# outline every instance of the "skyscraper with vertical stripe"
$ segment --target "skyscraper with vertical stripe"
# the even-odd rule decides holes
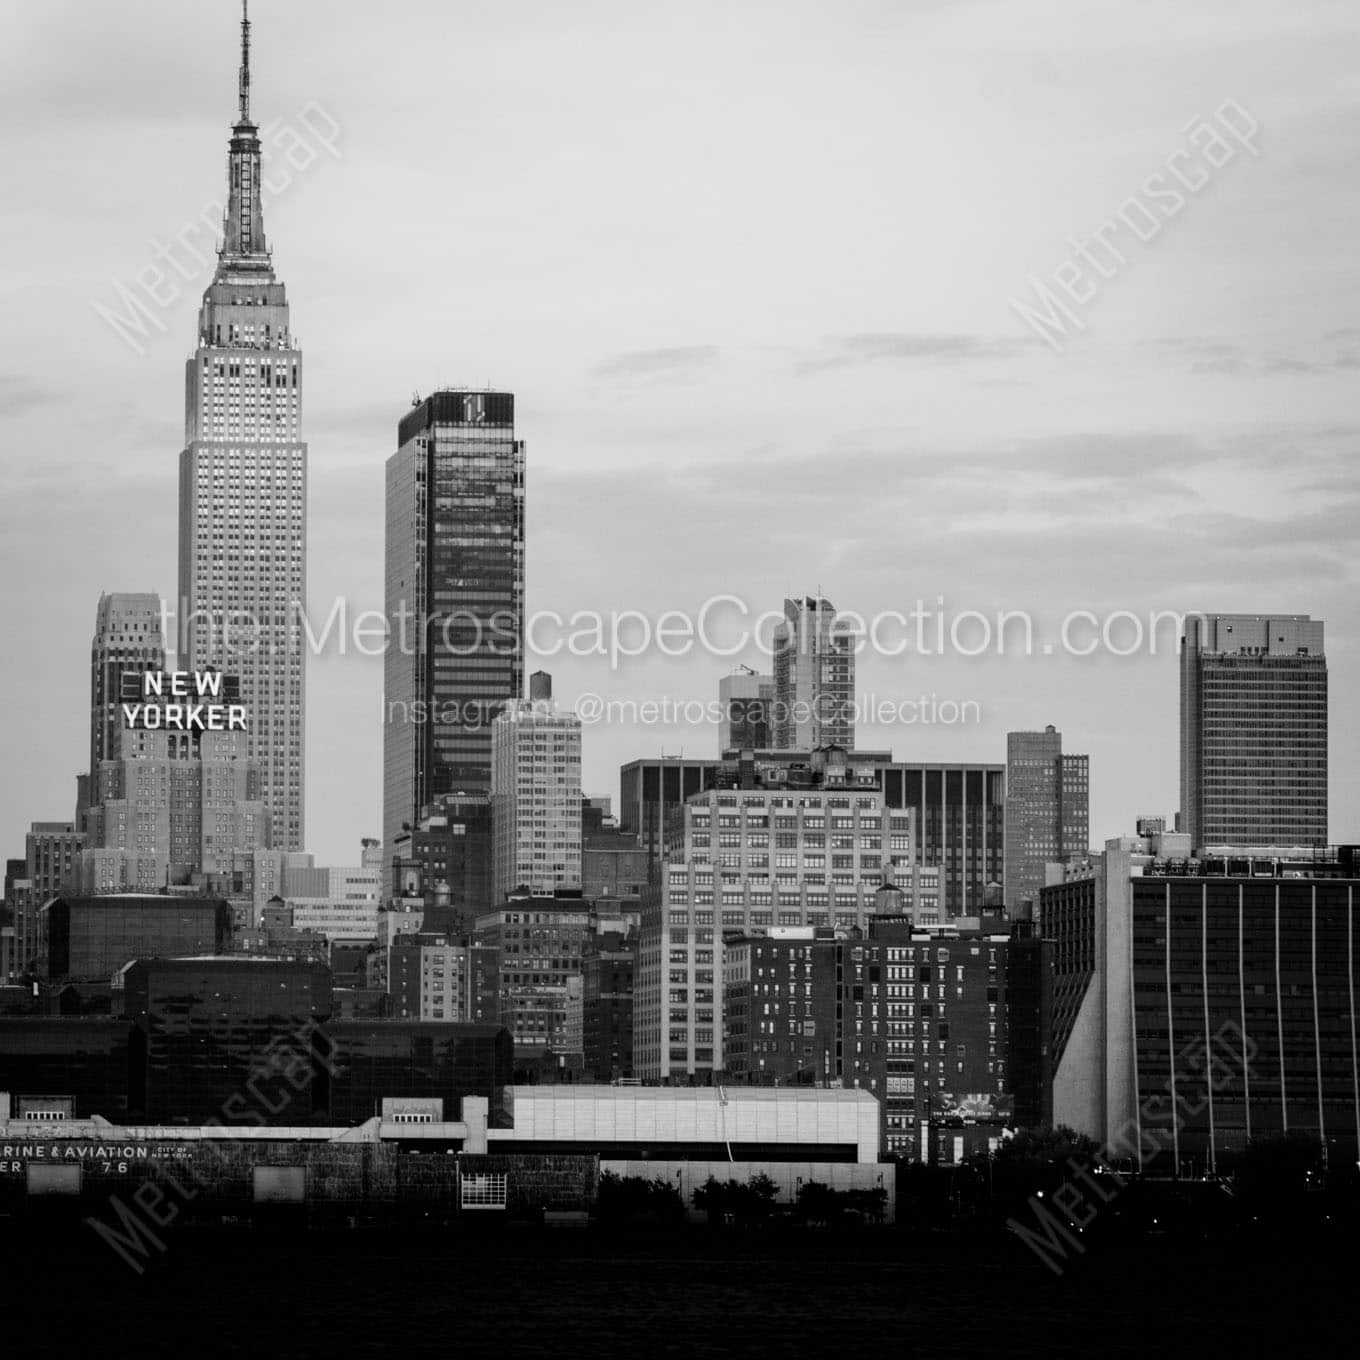
[[[248,756],[259,764],[273,847],[295,851],[304,843],[304,634],[307,448],[301,437],[301,354],[292,337],[285,286],[277,280],[264,233],[261,200],[261,143],[250,109],[250,25],[243,9],[238,117],[229,143],[227,208],[217,268],[199,312],[197,347],[186,368],[186,445],[180,459],[179,591],[177,640],[180,666],[219,669],[238,676],[248,715]]]
[[[523,696],[525,564],[525,443],[516,437],[512,393],[444,389],[431,394],[399,420],[397,449],[386,466],[386,611],[390,629],[385,660],[384,731],[384,853],[388,864],[404,823],[414,826],[423,810],[448,794],[491,789],[493,724],[507,703]]]

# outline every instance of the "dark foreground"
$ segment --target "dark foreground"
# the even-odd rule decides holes
[[[952,1356],[1349,1355],[1354,1353],[1358,1306],[1337,1243],[1194,1244],[1152,1241],[1099,1248],[1056,1277],[1022,1246],[908,1238],[892,1231],[765,1233],[692,1230],[663,1235],[602,1236],[598,1230],[528,1228],[452,1236],[355,1233],[182,1232],[145,1263],[140,1276],[83,1226],[34,1236],[14,1221],[0,1224],[0,1327],[6,1355],[108,1350],[124,1354],[332,1357],[443,1352],[447,1355],[749,1357],[831,1354]]]

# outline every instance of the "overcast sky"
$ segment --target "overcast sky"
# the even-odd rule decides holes
[[[1358,841],[1356,380],[1360,375],[1360,20],[1352,3],[1156,0],[1143,3],[893,2],[478,5],[255,0],[254,113],[275,146],[266,228],[304,354],[304,429],[310,445],[309,593],[312,613],[382,606],[383,466],[413,392],[461,383],[513,390],[528,459],[529,609],[683,611],[728,591],[760,611],[813,589],[866,615],[945,597],[949,610],[1029,610],[1043,638],[1072,610],[1304,611],[1326,620],[1331,674],[1331,837]],[[28,821],[69,818],[88,741],[88,649],[100,590],[174,592],[184,369],[207,271],[181,250],[135,348],[102,315],[176,237],[206,248],[202,211],[223,197],[227,135],[235,110],[237,10],[229,1],[5,4],[0,70],[7,191],[1,199],[0,439],[7,473],[0,534],[3,854],[20,854]],[[1069,750],[1090,752],[1093,841],[1130,830],[1135,814],[1176,810],[1178,672],[1166,637],[1156,657],[861,658],[861,693],[975,701],[980,723],[862,728],[859,742],[910,759],[1003,761],[1006,730],[1057,724]],[[321,862],[348,863],[381,823],[381,660],[330,655],[309,663],[307,840]],[[1070,263],[1074,247],[1147,191],[1228,101],[1260,131],[1187,174],[1197,187],[1140,238],[1121,225],[1064,338],[1046,345],[1011,306]],[[628,664],[552,658],[558,694],[709,699],[730,658],[644,659]],[[585,733],[586,792],[617,797],[619,763],[658,750],[712,753],[712,728],[607,725]]]

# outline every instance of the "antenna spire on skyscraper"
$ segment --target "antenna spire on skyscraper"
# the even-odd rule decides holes
[[[249,106],[250,86],[249,50],[250,46],[250,24],[248,16],[248,0],[242,0],[241,44],[242,50],[239,77],[239,101],[240,123],[247,125],[250,121],[250,110]]]

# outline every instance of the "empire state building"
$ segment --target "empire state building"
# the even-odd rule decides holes
[[[247,708],[249,758],[258,763],[274,848],[297,850],[304,844],[304,635],[307,447],[301,438],[302,356],[292,337],[285,286],[277,280],[262,226],[260,133],[250,113],[250,23],[243,3],[239,114],[230,138],[228,168],[229,197],[215,275],[204,295],[198,321],[197,348],[186,364],[186,431],[180,462],[179,573],[179,659],[181,667],[219,670],[239,677],[241,701]]]

